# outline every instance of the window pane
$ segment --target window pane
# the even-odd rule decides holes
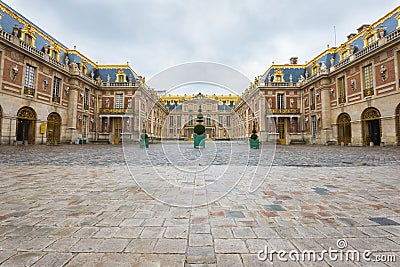
[[[124,107],[123,98],[123,94],[116,94],[115,99],[115,108],[118,109],[123,109]]]

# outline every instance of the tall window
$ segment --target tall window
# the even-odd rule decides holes
[[[177,116],[177,126],[180,127],[181,125],[181,116]]]
[[[311,122],[312,122],[311,126],[312,134],[312,138],[314,139],[316,138],[317,126],[316,116],[311,116]]]
[[[364,90],[364,96],[370,96],[374,94],[373,85],[373,79],[372,68],[372,64],[369,64],[369,65],[363,68],[363,72]]]
[[[311,110],[315,110],[315,92],[313,88],[311,89],[310,90],[310,108]]]
[[[174,116],[170,116],[170,126],[173,126],[174,124]]]
[[[345,83],[345,79],[344,77],[340,77],[338,80],[338,88],[339,96],[338,94],[339,100],[338,98],[339,102],[340,103],[345,103],[346,101],[346,92]]]
[[[206,124],[209,125],[211,124],[211,118],[212,117],[208,116],[206,118]]]
[[[53,88],[53,92],[52,96],[53,102],[58,103],[60,103],[60,99],[61,79],[57,77],[54,77]]]
[[[116,94],[115,97],[115,109],[123,109],[124,107],[123,94]]]
[[[26,66],[25,82],[24,87],[24,92],[27,96],[28,95],[34,96],[35,90],[34,86],[35,78],[35,73],[36,69],[32,66],[28,64]]]
[[[87,110],[89,109],[89,89],[85,88],[84,97],[84,109]]]
[[[230,116],[226,116],[226,125],[229,126],[230,126],[231,122],[230,121]]]
[[[278,93],[277,96],[277,108],[279,109],[283,109],[285,108],[285,104],[284,100],[285,102],[284,94],[280,93]]]
[[[223,123],[223,116],[219,116],[218,119],[219,124],[222,125]]]
[[[189,122],[188,123],[189,125],[193,125],[194,124],[193,119],[193,115],[190,115],[189,118]]]

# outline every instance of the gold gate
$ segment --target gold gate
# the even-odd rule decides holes
[[[47,132],[46,136],[47,138],[47,142],[51,144],[55,144],[60,143],[60,138],[61,130],[60,132],[61,124],[61,118],[59,114],[54,112],[48,115],[47,122]]]
[[[114,127],[114,144],[119,144],[120,139],[121,127],[121,118],[115,118],[113,119]]]
[[[338,144],[344,143],[345,146],[351,142],[351,120],[350,116],[346,113],[341,113],[343,114],[340,114],[337,120],[338,128]]]
[[[278,118],[278,130],[279,134],[280,144],[286,144],[285,127],[285,119],[283,118]]]
[[[34,144],[35,142],[35,133],[36,129],[35,126],[36,118],[36,114],[34,110],[32,108],[28,107],[22,107],[17,113],[17,123],[16,132],[17,140],[18,142],[22,142],[27,141],[29,145],[30,144]]]
[[[381,116],[379,111],[375,108],[370,107],[372,108],[367,108],[362,114],[362,126],[363,144],[364,146],[368,146],[372,141],[375,145],[379,145],[381,140],[381,122],[380,118]]]

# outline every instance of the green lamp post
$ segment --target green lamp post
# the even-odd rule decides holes
[[[194,148],[205,148],[205,126],[201,124],[204,120],[204,118],[201,112],[201,104],[199,107],[199,113],[196,120],[197,123],[194,128]]]
[[[255,122],[253,122],[253,128],[252,133],[250,137],[250,148],[259,149],[260,144],[260,140],[258,139],[257,130],[256,132]]]

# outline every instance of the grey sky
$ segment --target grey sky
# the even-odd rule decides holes
[[[327,44],[334,46],[334,35],[333,26],[335,25],[338,46],[345,41],[348,34],[355,31],[360,25],[372,23],[396,7],[399,2],[391,0],[325,1],[309,0],[305,1],[291,0],[201,0],[115,0],[111,1],[93,0],[4,0],[8,4],[71,49],[76,44],[78,50],[89,58],[102,64],[122,64],[128,62],[136,72],[149,78],[161,71],[177,64],[194,61],[209,61],[225,64],[240,71],[252,79],[266,70],[274,60],[277,64],[288,63],[291,56],[299,56],[299,63],[310,60],[324,50]]]

